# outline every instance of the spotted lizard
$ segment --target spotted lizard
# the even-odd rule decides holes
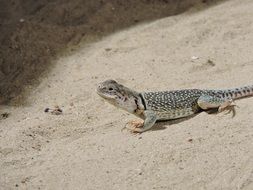
[[[253,85],[230,89],[220,90],[212,90],[190,89],[168,91],[148,92],[138,92],[122,85],[113,80],[106,80],[98,85],[97,90],[98,95],[100,96],[110,103],[144,120],[144,122],[132,122],[130,127],[126,127],[136,133],[141,133],[150,129],[157,121],[161,121],[181,118],[193,115],[201,111],[205,111],[216,108],[220,112],[226,109],[234,110],[234,104],[233,100],[253,95]]]

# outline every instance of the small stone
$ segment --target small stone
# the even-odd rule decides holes
[[[111,51],[113,49],[111,48],[105,48],[105,51]]]
[[[0,119],[2,118],[3,119],[7,119],[9,117],[10,113],[4,112],[3,114],[2,112]]]
[[[49,110],[49,108],[45,108],[44,112],[48,112]]]
[[[212,60],[208,59],[207,61],[207,65],[208,64],[212,66],[215,66],[215,64]]]
[[[200,58],[196,56],[192,56],[191,58],[192,60],[196,60]]]

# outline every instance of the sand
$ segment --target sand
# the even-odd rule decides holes
[[[199,11],[192,9],[185,13],[150,22],[143,23],[110,35],[95,43],[80,43],[76,51],[63,54],[56,59],[53,68],[43,76],[39,85],[29,90],[26,104],[19,106],[2,106],[0,111],[10,113],[9,118],[0,120],[0,189],[162,189],[253,189],[253,132],[252,128],[253,98],[248,98],[236,101],[236,117],[226,113],[213,114],[201,113],[192,118],[156,124],[153,129],[140,135],[133,135],[127,131],[120,131],[127,122],[135,117],[104,102],[95,92],[97,83],[110,78],[139,91],[166,90],[192,88],[218,89],[252,84],[253,60],[252,48],[253,44],[253,1],[230,0]],[[64,111],[60,116],[44,112],[44,108],[58,105]],[[193,55],[199,59],[192,59]]]

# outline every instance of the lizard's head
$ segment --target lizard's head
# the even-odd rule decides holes
[[[125,110],[126,110],[131,113],[134,113],[137,108],[138,108],[137,104],[139,100],[138,93],[120,84],[113,80],[106,80],[98,85],[97,90],[98,95],[99,95],[110,103]]]

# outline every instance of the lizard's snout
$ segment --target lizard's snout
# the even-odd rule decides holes
[[[97,86],[96,91],[99,92],[100,92],[102,88],[102,84],[100,82]]]
[[[101,82],[97,84],[97,89],[102,89],[104,87],[103,82]]]
[[[100,82],[97,87],[97,89],[101,89],[102,86]]]
[[[106,89],[106,87],[101,83],[99,83],[97,87],[96,92],[100,95],[105,93]]]

